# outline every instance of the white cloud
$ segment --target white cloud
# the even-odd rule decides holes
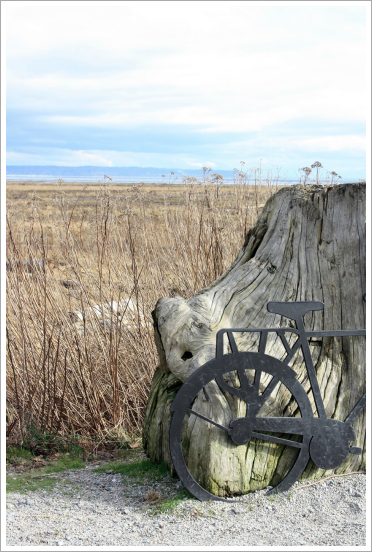
[[[87,161],[94,164],[95,165],[103,165],[112,166],[112,161],[105,159],[102,155],[95,153],[90,153],[80,150],[79,149],[76,153],[80,158],[81,162],[85,163],[85,165]]]
[[[209,161],[203,162],[205,163],[197,162],[187,161],[187,164],[191,166],[189,167],[193,167],[200,168],[205,167],[214,168],[218,166],[213,162]]]
[[[8,35],[14,52],[24,52],[25,48],[33,52],[43,52],[55,48],[74,46],[76,55],[82,45],[96,45],[103,52],[110,51],[112,58],[140,51],[148,52],[156,48],[164,48],[168,51],[186,46],[186,50],[200,51],[201,45],[204,50],[224,52],[232,45],[237,51],[247,47],[257,48],[275,43],[278,47],[296,40],[298,50],[310,43],[315,47],[319,44],[332,41],[337,36],[347,41],[357,38],[365,29],[359,29],[365,22],[365,6],[348,4],[324,5],[311,5],[302,3],[286,5],[276,2],[245,2],[235,1],[210,3],[206,1],[194,3],[183,1],[172,3],[165,1],[124,2],[106,1],[90,2],[76,1],[72,4],[61,1],[46,2],[40,1],[20,1],[5,3],[9,27]]]
[[[323,156],[322,160],[335,155],[339,158],[346,159],[352,155],[356,159],[365,154],[365,137],[357,135],[345,135],[323,136],[319,135],[309,138],[301,136],[283,137],[268,136],[217,145],[212,148],[215,155],[215,161],[208,160],[201,152],[193,157],[186,153],[152,152],[117,151],[113,150],[77,150],[54,148],[39,148],[39,153],[26,153],[11,151],[7,152],[7,164],[14,165],[20,164],[39,165],[51,164],[75,166],[81,165],[114,166],[149,166],[162,168],[167,167],[183,169],[209,167],[213,169],[232,169],[238,166],[240,161],[244,160],[247,165],[256,165],[260,162],[264,165],[278,165],[284,167],[295,158],[303,159],[303,163],[308,163],[314,156]]]
[[[346,152],[352,150],[366,151],[366,136],[350,135],[337,135],[335,136],[319,136],[310,138],[298,139],[297,146],[301,149],[309,151],[344,151]]]
[[[50,77],[35,79],[30,83],[24,82],[22,92],[17,92],[18,102],[25,108],[37,104],[39,110],[44,108],[47,114],[41,116],[41,121],[59,125],[111,128],[118,127],[136,127],[142,125],[175,125],[197,126],[201,132],[251,132],[260,131],[271,126],[298,119],[309,119],[343,122],[363,122],[365,118],[366,93],[363,87],[344,88],[341,94],[338,83],[330,84],[328,89],[304,90],[297,94],[283,92],[274,97],[265,90],[251,91],[233,91],[229,96],[225,90],[216,90],[213,96],[200,90],[197,95],[193,92],[187,93],[180,89],[173,89],[173,96],[169,97],[170,92],[162,85],[157,88],[153,82],[143,83],[143,89],[155,91],[144,95],[132,93],[131,88],[138,78],[129,78],[120,85],[120,75],[116,79],[108,80],[103,87],[94,79],[54,80],[52,87],[48,81]],[[80,107],[80,112],[75,106],[71,115],[70,83],[76,91],[75,96],[76,105]],[[59,106],[58,113],[53,113],[51,104]],[[21,90],[21,81],[17,84]]]
[[[152,124],[199,125],[204,132],[252,132],[301,117],[343,121],[364,121],[366,100],[365,82],[365,30],[363,24],[363,7],[340,6],[263,4],[251,2],[140,2],[49,2],[6,2],[8,18],[8,104],[54,112],[51,122],[90,126],[101,125],[107,126]],[[89,69],[73,70],[75,60],[86,60]],[[33,70],[30,75],[24,59],[34,59]],[[44,67],[46,52],[57,62]]]
[[[101,166],[112,166],[112,161],[107,158],[111,152],[102,151],[104,152],[76,150],[76,151],[66,149],[48,148],[40,148],[40,153],[28,153],[12,151],[7,151],[7,165],[52,165],[54,164],[64,166],[94,165]]]
[[[244,140],[237,142],[231,142],[224,147],[227,154],[231,154],[235,151],[243,150],[250,151],[264,151],[266,149],[273,151],[280,151],[288,154],[292,152],[345,152],[364,153],[366,149],[366,137],[363,135],[318,135],[308,137],[300,133],[290,136],[272,136],[268,135],[256,137],[249,140]]]
[[[18,116],[17,123],[23,136],[32,136],[27,154],[9,152],[8,163],[53,164],[133,165],[181,168],[206,166],[232,169],[241,159],[284,158],[295,153],[303,157],[318,152],[354,152],[357,158],[365,149],[365,138],[359,134],[366,117],[366,4],[355,3],[208,2],[79,2],[18,2],[4,3],[7,15],[7,106]],[[156,152],[146,143],[147,152],[120,151],[121,144],[111,143],[107,152],[101,134],[139,128],[141,136],[153,133],[155,128],[174,127],[175,153],[169,153],[169,142],[161,148],[161,135]],[[50,134],[65,145],[69,135],[79,137],[79,128],[94,129],[89,146],[77,141],[68,149],[39,148],[36,144]],[[199,131],[197,145],[183,147],[182,132]],[[284,129],[295,128],[298,121],[312,122],[311,137],[300,126],[297,133],[284,134]],[[220,136],[224,133],[243,133],[250,138],[234,143],[228,135],[222,145]],[[323,135],[321,129],[329,126],[334,125],[335,136]],[[19,120],[25,112],[31,121],[26,129]],[[135,146],[127,143],[121,147],[129,150]],[[219,136],[218,145],[213,145],[216,132]]]
[[[52,165],[69,166],[92,165],[105,167],[116,166],[133,166],[166,168],[166,167],[186,169],[192,166],[197,168],[205,166],[214,168],[218,165],[210,160],[203,163],[190,160],[189,156],[181,154],[161,153],[149,152],[149,153],[126,151],[102,150],[104,151],[88,150],[76,150],[53,148],[40,148],[40,152],[36,154],[11,151],[7,151],[7,165]]]

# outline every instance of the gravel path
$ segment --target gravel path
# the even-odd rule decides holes
[[[321,483],[271,498],[265,496],[265,491],[255,492],[232,503],[201,503],[194,499],[186,499],[179,501],[173,510],[161,509],[159,504],[150,506],[145,497],[151,491],[166,497],[174,495],[182,485],[175,479],[167,476],[159,483],[144,482],[140,483],[119,474],[94,472],[95,465],[86,468],[50,475],[53,485],[49,488],[21,494],[15,492],[7,494],[7,546],[158,546],[302,546],[366,546],[366,477],[362,474],[333,478]],[[305,482],[296,484],[297,488],[309,483]]]

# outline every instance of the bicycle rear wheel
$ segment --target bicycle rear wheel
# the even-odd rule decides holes
[[[173,414],[170,427],[170,449],[172,461],[180,478],[188,490],[199,500],[227,500],[217,494],[214,486],[200,467],[200,446],[197,442],[190,454],[188,428],[191,423],[207,424],[218,432],[226,434],[225,444],[227,448],[240,445],[244,447],[246,457],[260,449],[264,450],[267,458],[277,457],[276,472],[280,465],[279,474],[273,473],[269,484],[274,486],[268,493],[287,491],[300,476],[309,460],[309,444],[311,437],[310,424],[304,423],[314,416],[306,393],[296,377],[296,373],[285,364],[270,356],[251,352],[241,352],[226,355],[208,362],[191,375],[179,391],[171,407]],[[229,404],[236,403],[239,418],[228,425],[200,413],[197,406],[200,402],[201,394],[208,396],[212,386],[218,386],[221,395],[227,400],[231,399]],[[274,406],[278,386],[284,386],[286,392],[297,409],[296,418],[277,418]],[[235,387],[230,383],[234,378],[234,373],[238,375],[239,386]],[[217,493],[225,493],[229,486],[228,480],[224,487],[217,489]],[[255,431],[254,424],[263,426],[265,431]],[[243,432],[235,431],[239,424],[243,427]],[[286,426],[285,420],[291,420]]]

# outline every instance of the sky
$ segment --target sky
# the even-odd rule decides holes
[[[278,168],[283,175],[297,175],[300,168],[319,160],[327,171],[335,171],[343,177],[366,178],[366,121],[369,102],[367,59],[369,32],[369,2],[216,2],[129,2],[53,2],[4,2],[6,37],[6,165],[76,165],[167,167],[187,170],[207,166],[215,170],[233,170],[243,160],[246,165]]]

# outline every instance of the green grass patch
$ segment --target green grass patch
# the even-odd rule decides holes
[[[16,464],[25,461],[30,461],[34,458],[35,454],[31,451],[20,446],[12,446],[7,449],[6,457],[8,462],[12,464]]]
[[[55,461],[51,462],[49,466],[48,465],[38,470],[38,473],[43,473],[48,474],[60,472],[68,470],[85,468],[86,464],[79,458],[72,458],[66,455],[62,455]]]
[[[8,446],[6,454],[6,459],[8,464],[19,464],[26,461],[28,465],[32,465],[32,461],[38,454],[31,450],[26,446],[18,445],[20,446]],[[83,452],[81,447],[74,446],[72,448],[72,452],[65,450],[58,452],[61,458],[64,457],[70,457],[71,459],[82,458],[83,456]],[[55,451],[50,451],[51,456],[55,456]],[[49,460],[49,456],[46,456],[45,460],[48,461]]]
[[[58,459],[43,467],[35,469],[23,474],[15,474],[7,475],[7,484],[6,488],[7,492],[19,492],[23,493],[36,490],[42,488],[51,488],[57,481],[44,476],[54,473],[58,473],[68,470],[85,468],[85,463],[79,458],[72,458],[67,455],[61,455]]]
[[[41,489],[50,489],[56,484],[56,480],[45,477],[35,477],[35,475],[29,474],[24,474],[14,477],[7,477],[6,488],[6,493],[12,492],[25,493]]]
[[[60,453],[67,452],[72,456],[80,456],[83,452],[83,446],[80,442],[83,438],[80,436],[70,435],[66,441],[65,437],[55,434],[47,430],[40,428],[33,418],[30,423],[26,424],[27,430],[27,436],[25,437],[24,444],[29,446],[32,442],[34,446],[53,452],[58,452]]]
[[[174,496],[170,498],[165,500],[156,506],[152,513],[154,515],[168,513],[173,513],[178,506],[186,499],[194,498],[192,494],[185,489],[180,489]]]
[[[145,459],[127,463],[123,463],[122,461],[111,462],[106,464],[105,465],[94,470],[97,473],[104,473],[108,470],[112,470],[116,473],[120,474],[123,476],[130,477],[140,481],[150,478],[155,481],[158,481],[171,474],[170,471],[166,463],[154,464],[149,460]]]
[[[117,461],[108,463],[94,470],[97,473],[104,473],[109,470],[124,477],[132,478],[134,482],[138,483],[151,482],[153,483],[162,481],[165,478],[170,476],[170,469],[166,463],[153,464],[149,459],[140,459],[129,462]],[[150,507],[149,514],[154,515],[165,513],[171,513],[186,499],[194,498],[192,494],[185,489],[180,489],[172,496],[163,500],[154,506]]]

